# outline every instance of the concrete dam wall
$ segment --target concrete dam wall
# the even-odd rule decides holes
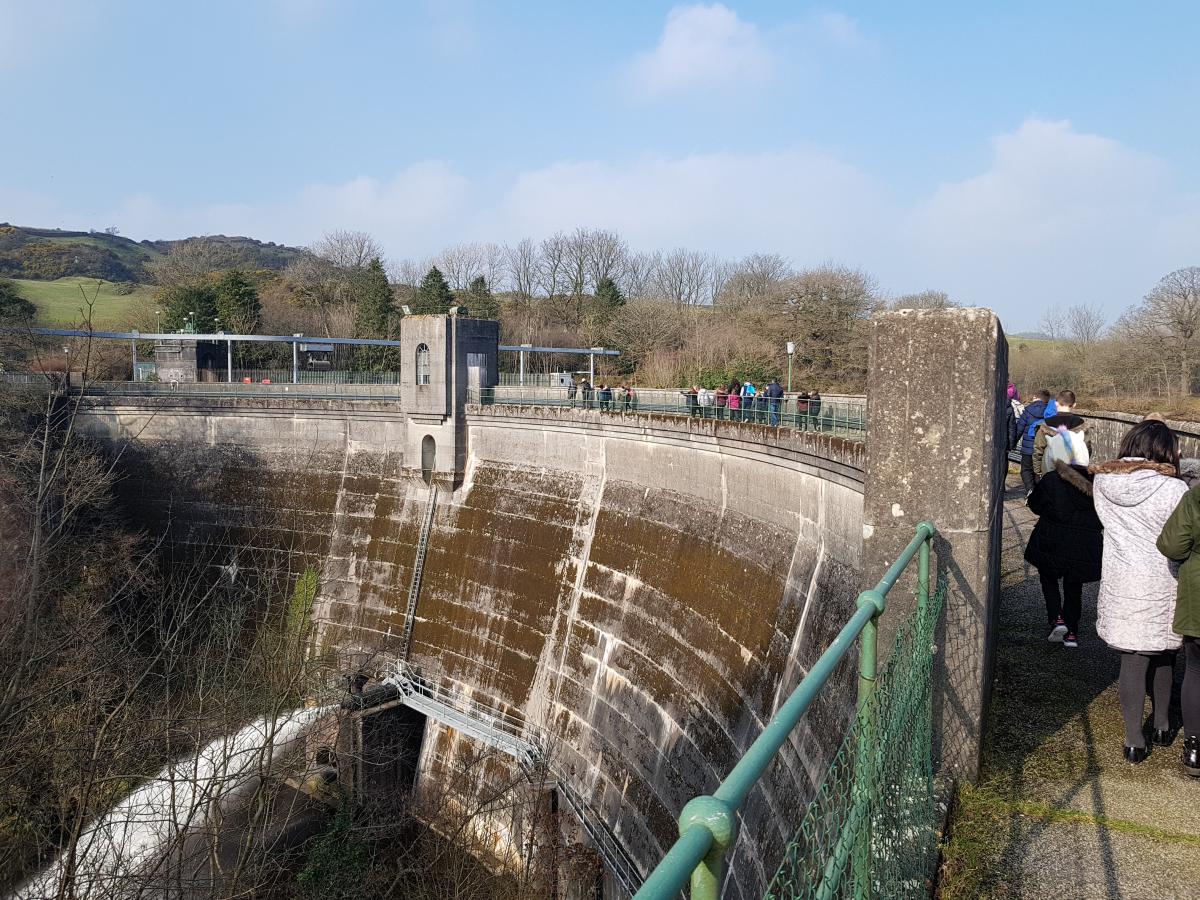
[[[861,444],[746,425],[569,410],[546,411],[467,407],[468,460],[460,482],[444,486],[436,508],[412,635],[410,663],[486,705],[531,722],[547,735],[553,768],[595,811],[646,875],[674,840],[678,811],[691,795],[711,791],[851,613],[861,579],[863,449]],[[110,398],[88,401],[83,429],[122,449],[124,499],[147,527],[167,529],[173,549],[253,547],[281,559],[293,573],[324,561],[316,615],[321,645],[354,654],[366,668],[384,674],[400,651],[409,585],[428,489],[403,449],[413,443],[395,403],[337,401]],[[839,743],[853,704],[852,671],[847,667],[819,702],[745,812],[730,887],[733,896],[754,894],[773,870],[798,809]],[[421,768],[432,771],[462,749],[462,739],[443,730],[428,733]]]
[[[855,596],[888,569],[924,519],[937,525],[933,565],[947,592],[934,667],[932,763],[950,777],[975,778],[991,682],[1005,454],[1006,345],[997,318],[985,309],[890,311],[872,320],[866,442],[745,423],[576,409],[470,405],[497,381],[497,323],[452,316],[406,316],[401,328],[401,402],[365,398],[282,396],[152,387],[85,399],[79,428],[121,451],[124,497],[133,515],[177,554],[210,558],[219,577],[255,577],[275,563],[290,577],[319,568],[314,648],[333,650],[348,675],[388,676],[407,657],[406,681],[513,723],[521,736],[536,735],[548,768],[529,789],[551,800],[562,796],[609,859],[645,877],[677,836],[676,818],[687,799],[712,791],[852,613]],[[849,655],[741,808],[725,896],[759,896],[844,733],[853,708],[855,658]],[[445,787],[482,740],[503,752],[503,742],[444,707],[428,707],[417,767],[416,786]],[[911,566],[891,591],[879,622],[881,653],[916,603]],[[495,821],[502,856],[521,852],[527,823]],[[479,778],[527,772],[514,751]]]

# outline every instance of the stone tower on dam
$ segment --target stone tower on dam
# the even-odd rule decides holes
[[[937,567],[952,572],[940,676],[939,751],[948,770],[971,777],[977,764],[979,725],[986,704],[1003,455],[1004,336],[990,311],[952,310],[884,314],[874,324],[867,442],[762,425],[561,407],[551,409],[478,402],[497,383],[498,328],[495,322],[450,316],[406,317],[401,328],[401,399],[206,396],[88,397],[81,422],[88,433],[122,449],[124,499],[178,553],[206,553],[225,566],[224,548],[247,545],[271,554],[295,574],[318,566],[315,647],[335,650],[372,684],[403,668],[453,706],[482,711],[544,755],[544,773],[530,788],[581,806],[580,839],[610,844],[637,878],[645,877],[677,836],[676,817],[687,799],[712,790],[852,614],[857,593],[878,576],[921,519],[938,523]],[[854,671],[844,665],[745,807],[725,889],[728,897],[760,896],[795,825],[793,814],[816,789],[853,713]],[[429,714],[420,741],[416,781],[441,779],[480,737]],[[497,826],[519,856],[521,822]],[[620,895],[612,872],[605,897]],[[518,753],[505,772],[522,771]]]

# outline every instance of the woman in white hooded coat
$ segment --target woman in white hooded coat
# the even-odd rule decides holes
[[[1096,512],[1104,527],[1104,547],[1097,617],[1097,634],[1121,655],[1120,698],[1125,727],[1125,758],[1136,765],[1150,753],[1142,730],[1147,683],[1152,684],[1153,720],[1152,742],[1165,747],[1173,740],[1168,718],[1175,654],[1183,640],[1172,628],[1177,592],[1177,566],[1158,553],[1155,541],[1188,487],[1177,477],[1179,462],[1177,439],[1163,422],[1146,421],[1129,430],[1122,441],[1117,460],[1092,466]]]

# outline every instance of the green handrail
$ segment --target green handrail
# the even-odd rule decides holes
[[[859,594],[856,611],[716,790],[688,801],[679,817],[679,837],[636,894],[634,900],[670,900],[676,898],[690,880],[692,900],[718,900],[724,873],[725,854],[737,838],[737,811],[860,635],[858,707],[861,712],[870,709],[868,702],[877,678],[878,621],[885,609],[887,593],[919,552],[918,607],[923,613],[928,603],[930,545],[937,528],[928,521],[918,524],[915,535],[875,587]],[[839,841],[825,872],[840,873],[852,853],[859,896],[865,893],[869,874],[860,870],[869,864],[865,846],[853,847],[849,841]],[[822,893],[836,894],[836,874],[822,879]],[[855,815],[865,815],[865,796],[856,788]],[[846,829],[846,837],[855,831]]]

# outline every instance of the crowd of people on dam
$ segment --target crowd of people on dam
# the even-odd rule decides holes
[[[577,404],[586,408],[595,408],[607,411],[617,411],[632,412],[637,408],[638,400],[635,389],[627,384],[623,384],[616,388],[611,385],[604,383],[594,386],[586,377],[577,382],[573,378],[569,383],[567,389],[567,397],[573,407]]]
[[[1075,393],[1039,390],[1026,405],[1011,382],[1008,387],[1010,449],[1020,451],[1020,478],[1029,508],[1038,518],[1027,543],[1024,559],[1037,570],[1046,604],[1048,639],[1069,650],[1079,648],[1084,584],[1100,582],[1095,619],[1096,635],[1120,656],[1119,697],[1125,732],[1124,758],[1134,765],[1144,761],[1154,747],[1170,747],[1178,736],[1169,715],[1176,660],[1182,649],[1185,671],[1182,689],[1182,765],[1188,774],[1200,778],[1200,459],[1181,459],[1178,437],[1159,416],[1151,413],[1124,435],[1114,460],[1092,460],[1087,419],[1075,412]],[[1144,721],[1146,695],[1152,701],[1150,722]]]
[[[802,390],[789,396],[777,377],[764,385],[755,385],[751,380],[741,381],[736,378],[713,389],[693,384],[681,390],[683,411],[691,417],[755,423],[779,427],[784,421],[803,430],[825,431],[834,428],[835,422],[831,409],[825,405],[819,390]],[[634,412],[640,407],[636,388],[624,383],[616,387],[603,382],[593,385],[588,377],[577,380],[571,379],[565,390],[569,405],[618,412]]]

